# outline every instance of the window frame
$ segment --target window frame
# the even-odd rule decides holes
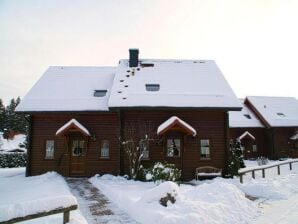
[[[101,140],[100,153],[100,158],[103,159],[109,159],[110,157],[110,140],[106,139],[102,139],[104,140]],[[103,153],[102,153],[104,149],[107,149],[108,151],[107,156],[103,156]],[[108,144],[108,147],[106,148],[103,147],[105,142],[109,143]]]
[[[54,139],[46,139],[44,142],[44,150],[45,148],[44,155],[44,160],[54,160],[55,158],[55,153],[56,143]],[[48,141],[52,141],[53,143],[53,154],[52,152],[53,156],[51,157],[47,157],[47,143]]]
[[[211,143],[211,141],[212,143],[211,138],[206,137],[204,138],[200,138],[199,141],[199,146],[200,160],[211,160],[212,156],[211,155],[211,147],[212,149]],[[202,147],[206,147],[207,146],[202,146],[202,141],[204,140],[208,140],[208,145],[209,155],[208,153],[209,157],[202,157]]]

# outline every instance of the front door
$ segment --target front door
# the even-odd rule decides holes
[[[86,147],[86,141],[82,138],[77,138],[79,137],[75,138],[71,138],[70,141],[71,158],[70,175],[73,176],[84,176],[85,172],[85,167]]]

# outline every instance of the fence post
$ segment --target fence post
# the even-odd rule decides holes
[[[291,162],[289,163],[290,169],[291,171],[292,169],[292,163]]]
[[[255,172],[256,171],[252,170],[252,178],[255,179]]]
[[[278,165],[277,168],[278,175],[280,175],[280,165]]]
[[[243,183],[243,174],[240,174],[239,178],[240,176],[240,183]]]
[[[265,169],[262,169],[262,177],[265,178]]]

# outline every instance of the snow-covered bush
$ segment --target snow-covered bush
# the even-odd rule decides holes
[[[177,169],[174,164],[167,164],[166,162],[164,163],[158,162],[154,164],[154,166],[145,171],[145,177],[147,181],[153,180],[153,181],[158,183],[166,181],[177,181],[180,179],[181,175],[181,170]]]
[[[139,201],[139,203],[153,203],[158,202],[162,205],[166,207],[170,201],[173,205],[175,203],[180,193],[179,192],[179,188],[177,184],[173,182],[169,181],[162,183],[159,185],[145,192]]]
[[[27,154],[25,153],[0,153],[0,167],[2,168],[9,167],[7,168],[18,167],[25,167],[27,162]]]
[[[230,148],[227,161],[226,162],[223,174],[223,176],[229,178],[233,178],[234,176],[238,176],[238,170],[241,168],[245,168],[245,166],[243,158],[243,154],[241,148],[241,144],[239,141],[235,141],[230,143]]]

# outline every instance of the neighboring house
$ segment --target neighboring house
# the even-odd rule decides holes
[[[267,145],[266,138],[266,131],[265,127],[254,113],[243,103],[243,99],[239,99],[243,107],[241,111],[235,111],[229,112],[230,139],[234,141],[240,141],[242,146],[243,152],[245,158],[257,158],[262,156],[264,157],[268,157]]]
[[[5,152],[3,153],[12,152],[26,152],[27,150],[25,147],[26,139],[26,135],[22,134],[16,134],[11,138],[7,139],[3,138],[3,132],[0,132],[0,152]]]
[[[255,113],[266,129],[266,135],[265,139],[267,147],[268,154],[270,158],[291,157],[298,157],[298,143],[297,145],[298,135],[297,133],[298,129],[298,103],[296,99],[291,97],[274,97],[252,96],[248,96],[245,100],[245,105],[251,109]]]
[[[31,115],[31,130],[29,146],[29,163],[27,171],[27,175],[36,175],[47,171],[54,170],[66,176],[90,176],[99,173],[123,174],[128,172],[128,161],[119,141],[132,133],[138,138],[142,137],[147,133],[153,140],[146,151],[142,162],[146,167],[158,161],[165,161],[176,164],[182,171],[182,178],[186,180],[194,178],[195,168],[202,166],[212,166],[223,169],[229,144],[228,135],[229,130],[228,111],[236,111],[241,109],[241,105],[213,60],[138,60],[138,49],[130,49],[130,60],[120,60],[118,67],[50,67],[22,100],[16,111]]]

